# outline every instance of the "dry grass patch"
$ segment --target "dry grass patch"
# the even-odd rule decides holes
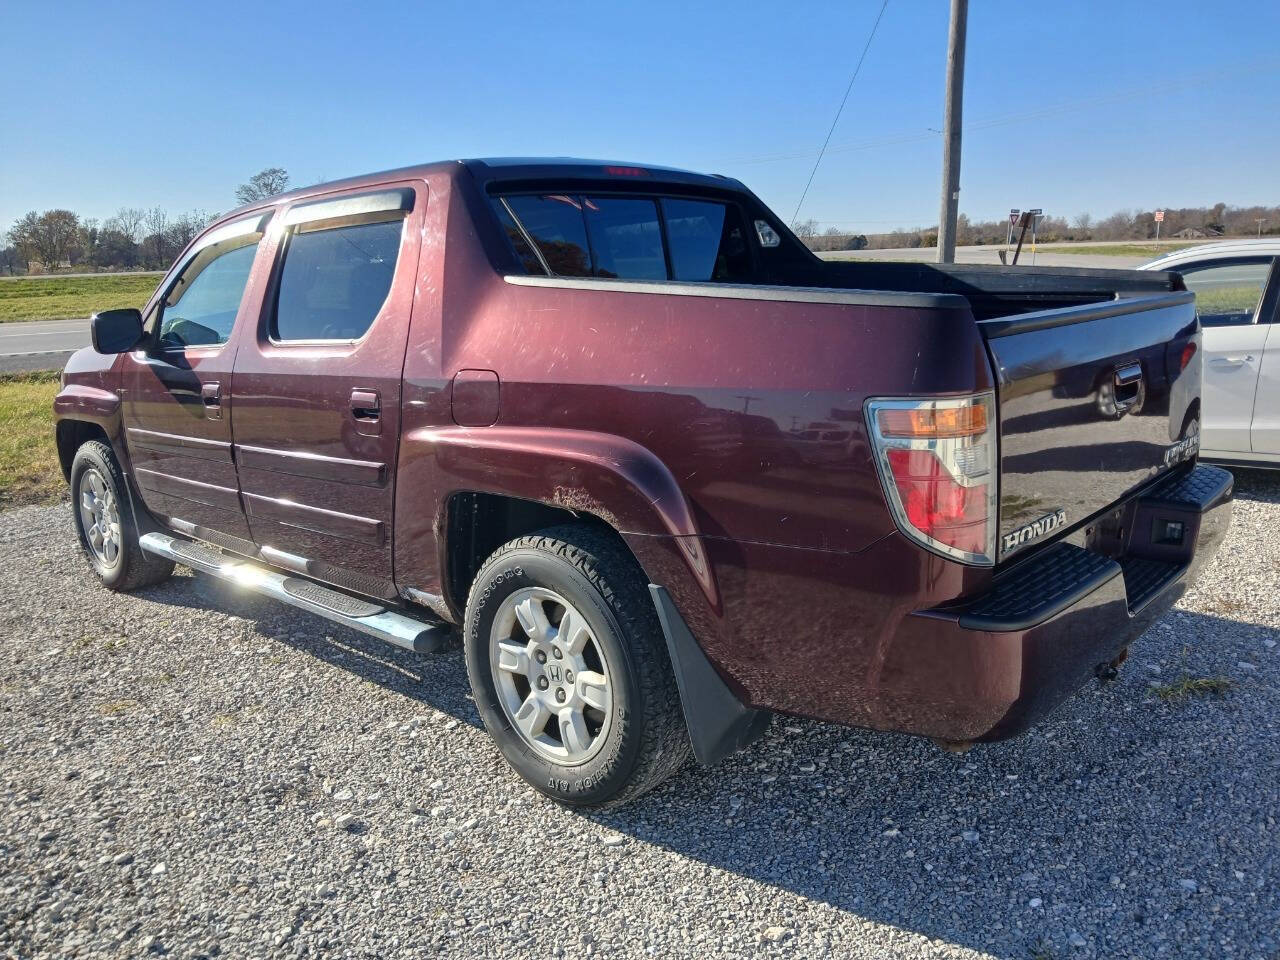
[[[59,388],[59,374],[50,372],[0,375],[0,508],[33,503],[49,503],[61,498],[65,488],[55,449],[52,401]]]
[[[1152,691],[1160,699],[1168,703],[1180,703],[1194,696],[1203,695],[1223,696],[1233,685],[1233,681],[1226,677],[1194,677],[1185,674],[1180,680],[1170,684],[1153,686]]]

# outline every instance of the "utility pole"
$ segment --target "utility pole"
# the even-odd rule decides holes
[[[1267,218],[1256,218],[1256,222],[1258,223],[1258,231],[1257,235],[1260,239],[1262,226],[1265,223]]]
[[[943,175],[937,257],[937,263],[953,263],[955,258],[956,232],[957,228],[961,150],[963,86],[968,0],[952,0],[948,49],[943,152]]]

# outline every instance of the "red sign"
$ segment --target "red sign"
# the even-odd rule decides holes
[[[1011,225],[1016,225],[1018,221],[1020,215],[1020,211],[1015,210],[1011,210],[1009,218]]]
[[[1163,222],[1164,218],[1164,210],[1154,211],[1154,222]]]

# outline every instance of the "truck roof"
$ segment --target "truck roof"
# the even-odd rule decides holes
[[[227,219],[247,211],[313,195],[396,179],[409,179],[461,166],[466,169],[482,184],[507,181],[562,180],[580,179],[593,181],[610,180],[633,183],[638,179],[652,177],[655,181],[721,189],[745,189],[739,181],[717,174],[705,174],[661,165],[567,157],[506,157],[461,159],[430,162],[364,174],[294,189],[232,210],[219,219]]]

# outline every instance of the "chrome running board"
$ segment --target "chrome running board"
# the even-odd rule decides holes
[[[163,557],[254,593],[272,598],[414,652],[427,653],[439,649],[452,632],[446,624],[421,621],[368,600],[351,596],[295,574],[286,574],[222,553],[210,546],[153,531],[142,536],[138,544],[146,552]]]

